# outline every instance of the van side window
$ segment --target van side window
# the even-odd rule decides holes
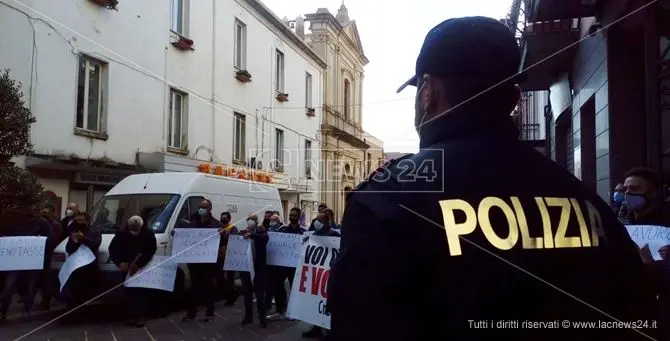
[[[182,207],[178,217],[178,224],[183,223],[189,223],[192,218],[194,217],[197,212],[198,207],[201,201],[205,198],[201,196],[191,196],[185,201]]]

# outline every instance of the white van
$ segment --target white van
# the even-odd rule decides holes
[[[108,248],[114,235],[127,221],[133,215],[139,215],[144,219],[146,226],[155,232],[158,246],[157,255],[170,256],[175,225],[180,221],[187,220],[197,212],[199,203],[206,198],[212,202],[212,214],[217,220],[224,211],[230,212],[232,216],[231,222],[241,229],[246,228],[246,217],[250,214],[257,214],[261,219],[265,211],[283,211],[279,194],[277,188],[266,184],[203,173],[175,172],[177,173],[149,173],[128,176],[110,190],[94,207],[91,217],[91,225],[102,231],[102,241],[98,255],[99,267],[101,271],[102,289],[107,289],[121,282],[121,277],[116,267],[110,259]],[[51,267],[55,270],[60,269],[65,259],[65,251],[66,239],[56,248]],[[179,265],[184,272],[183,286],[177,284],[176,291],[182,290],[189,285],[188,272],[184,265]]]

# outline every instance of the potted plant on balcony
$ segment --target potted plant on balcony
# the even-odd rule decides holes
[[[119,2],[118,0],[90,0],[94,3],[100,6],[110,9],[116,10]]]
[[[194,50],[193,45],[194,44],[193,40],[182,36],[178,36],[178,38],[170,44],[181,50]]]
[[[237,70],[235,74],[235,78],[239,81],[243,83],[250,82],[251,80],[251,74],[246,70]]]
[[[306,110],[306,115],[310,117],[315,117],[315,108],[313,108],[307,107]]]
[[[278,92],[276,96],[276,99],[281,102],[286,102],[290,99],[288,99],[289,94],[280,92]]]

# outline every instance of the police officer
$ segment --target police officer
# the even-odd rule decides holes
[[[511,336],[518,340],[579,340],[644,338],[633,329],[579,328],[558,324],[580,321],[645,321],[636,326],[646,335],[653,326],[639,311],[649,303],[638,284],[643,266],[637,249],[606,203],[571,174],[520,141],[511,116],[520,96],[515,83],[521,54],[512,32],[499,21],[482,16],[448,19],[429,31],[417,60],[415,74],[405,85],[417,85],[415,125],[420,138],[420,152],[390,163],[350,193],[342,221],[347,233],[342,236],[341,254],[333,266],[328,287],[328,307],[332,314],[331,327],[333,340],[482,340],[484,336]]]

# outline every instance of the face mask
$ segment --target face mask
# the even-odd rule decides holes
[[[269,223],[269,226],[271,227],[275,227],[279,224],[277,222],[273,221]]]
[[[67,217],[72,217],[74,215],[74,211],[71,209],[66,209],[65,213]]]
[[[135,230],[131,229],[130,232],[131,235],[136,236],[140,234],[141,230]]]
[[[226,218],[225,219],[221,219],[222,224],[226,225],[230,223],[230,220]]]
[[[248,220],[247,222],[247,226],[250,227],[254,227],[256,226],[256,222],[252,220]]]
[[[314,222],[314,227],[316,231],[321,231],[324,226],[324,225],[320,220],[319,222],[318,220]]]
[[[643,195],[627,194],[625,196],[625,201],[626,207],[629,211],[633,212],[637,212],[641,210],[645,207],[646,203],[646,199]]]
[[[203,208],[199,208],[198,211],[198,215],[201,216],[205,216],[207,213],[207,209]]]
[[[621,192],[615,192],[613,195],[613,201],[616,203],[623,203],[623,202],[625,199],[625,194]]]
[[[426,86],[426,82],[424,81],[417,91],[415,103],[415,107],[416,115],[422,115],[418,119],[418,121],[415,117],[415,128],[419,137],[420,139],[421,137],[421,132],[424,121],[427,114],[427,112],[423,110],[423,109],[420,98],[421,93],[425,87]]]

